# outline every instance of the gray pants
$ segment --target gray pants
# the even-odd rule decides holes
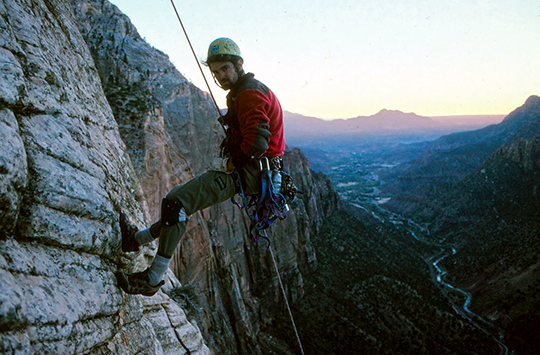
[[[220,172],[209,171],[193,179],[182,185],[175,187],[167,194],[166,199],[174,201],[179,201],[182,205],[187,215],[190,215],[200,210],[231,199],[237,192],[237,188],[235,178],[236,174],[227,174]],[[168,258],[171,258],[180,240],[186,229],[187,222],[181,222],[171,226],[166,226],[159,221],[150,227],[150,233],[155,237],[159,237],[159,242],[158,255]],[[260,189],[260,171],[258,166],[253,165],[248,165],[240,171],[244,181],[243,187],[245,195],[253,195],[259,193]]]

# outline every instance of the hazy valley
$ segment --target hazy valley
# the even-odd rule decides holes
[[[533,96],[501,121],[482,128],[449,134],[434,139],[429,131],[414,129],[408,132],[371,132],[367,134],[355,134],[332,131],[329,136],[294,136],[287,143],[292,146],[299,145],[309,159],[312,168],[329,176],[346,207],[330,218],[320,239],[319,252],[321,266],[331,264],[353,280],[349,283],[338,282],[333,289],[333,302],[347,303],[361,284],[368,288],[365,283],[371,274],[390,282],[407,284],[440,310],[448,306],[472,327],[489,335],[497,350],[487,345],[481,337],[474,340],[480,347],[455,350],[429,347],[418,353],[455,353],[488,354],[499,353],[534,354],[538,345],[535,334],[539,331],[539,237],[540,205],[537,201],[540,182],[540,98]],[[415,298],[403,289],[401,300],[388,300],[386,306],[394,307]],[[375,287],[379,294],[391,294],[380,281]],[[394,113],[394,119],[407,121],[412,115]],[[400,331],[391,333],[395,340],[406,338]],[[436,287],[441,299],[429,292],[433,291],[425,281]],[[430,312],[415,305],[414,309],[424,316]],[[393,353],[406,353],[397,345]],[[414,348],[414,344],[407,343],[406,349]],[[372,353],[386,353],[381,348]],[[365,319],[357,324],[365,324]]]

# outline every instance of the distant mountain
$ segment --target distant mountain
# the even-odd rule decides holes
[[[476,129],[490,125],[500,123],[506,115],[488,115],[463,115],[441,116],[432,116],[431,118],[437,121],[457,127],[461,126],[467,129]]]
[[[501,123],[488,126],[484,128],[468,132],[463,132],[452,134],[442,137],[431,144],[431,149],[444,149],[487,142],[492,142],[501,145],[508,142],[517,137],[530,138],[540,134],[540,96],[533,95],[529,97],[523,105],[513,111],[503,119]]]
[[[303,137],[324,136],[352,136],[368,134],[405,134],[427,132],[436,132],[440,131],[446,133],[453,131],[478,128],[494,122],[500,122],[504,116],[493,115],[489,116],[453,116],[432,118],[418,115],[414,113],[405,113],[401,111],[383,109],[376,114],[369,116],[360,116],[353,118],[345,119],[325,120],[284,111],[285,130],[286,138],[294,139]]]
[[[530,96],[523,105],[512,112],[500,123],[492,125],[476,130],[449,134],[427,144],[423,153],[413,160],[393,170],[387,178],[394,179],[396,184],[386,187],[402,191],[408,191],[426,183],[449,182],[455,182],[474,171],[478,166],[484,162],[502,145],[511,143],[515,138],[530,138],[540,135],[540,96]]]
[[[316,118],[303,116],[298,114],[284,113],[285,127],[287,136],[339,135],[348,134],[346,135],[380,132],[413,131],[417,130],[434,129],[441,127],[442,124],[428,117],[419,116],[413,113],[405,113],[400,111],[383,109],[375,115],[369,116],[359,116],[355,118],[346,119],[324,120]]]

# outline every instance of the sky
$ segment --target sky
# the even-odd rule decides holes
[[[230,37],[240,46],[244,60],[244,68],[272,89],[279,99],[284,110],[323,119],[348,118],[373,115],[383,109],[411,112],[424,116],[507,114],[523,104],[530,95],[540,95],[540,0],[270,0],[205,0],[187,1],[173,0],[199,61],[206,59],[208,45],[217,37]],[[208,90],[171,4],[171,0],[110,0],[129,16],[143,38],[156,48],[167,54],[180,72],[203,91]],[[215,85],[207,68],[203,67],[211,89],[220,107],[224,108],[226,92]]]

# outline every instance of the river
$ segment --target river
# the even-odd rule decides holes
[[[471,324],[483,332],[491,336],[501,349],[500,355],[510,355],[515,354],[504,343],[504,331],[500,328],[471,311],[469,307],[472,301],[472,295],[468,292],[452,285],[448,283],[444,280],[447,273],[438,264],[444,259],[449,256],[457,253],[456,249],[443,246],[439,246],[441,251],[427,260],[430,270],[432,280],[437,286],[446,299],[449,301],[456,313],[465,319]],[[368,209],[359,202],[350,204],[356,207],[365,210],[382,223],[388,221],[394,224],[398,224],[407,229],[410,235],[418,241],[425,242],[415,234],[418,232],[429,234],[428,230],[417,223],[394,213],[382,209],[377,205],[374,212],[372,205]],[[449,292],[456,292],[462,294],[465,299],[463,305],[459,305],[450,297]]]
[[[472,300],[472,295],[468,292],[454,286],[444,281],[444,277],[447,272],[437,265],[448,256],[456,254],[456,251],[453,247],[451,250],[442,248],[441,252],[431,257],[428,261],[430,268],[432,279],[437,285],[443,294],[449,301],[456,312],[457,313],[468,321],[474,326],[485,333],[493,337],[501,349],[500,355],[508,355],[513,354],[504,343],[504,331],[500,328],[471,311],[469,307]],[[460,293],[465,296],[465,302],[460,306],[456,304],[448,294],[448,289]]]

